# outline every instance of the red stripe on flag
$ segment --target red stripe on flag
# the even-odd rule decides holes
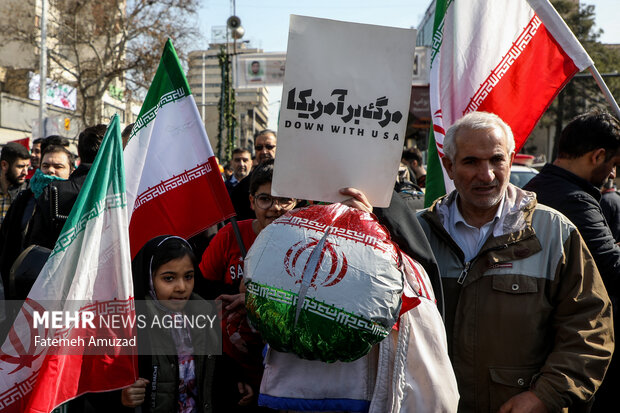
[[[31,413],[50,412],[56,407],[65,402],[88,392],[105,390],[110,391],[126,387],[135,382],[138,370],[137,357],[127,355],[105,356],[101,355],[97,356],[93,355],[86,356],[74,355],[54,355],[46,357],[40,370],[35,386],[32,390],[27,408],[19,411]],[[134,371],[133,376],[126,373]]]
[[[445,135],[445,130],[441,127],[437,125],[433,124],[433,129],[434,131],[443,135]]]
[[[235,213],[222,178],[215,158],[211,157],[208,162],[210,171],[198,178],[190,180],[167,191],[144,203],[133,212],[129,228],[132,257],[137,253],[144,244],[155,236],[168,234],[188,238],[225,219],[232,217]]]
[[[571,59],[563,50],[542,24],[527,46],[487,96],[476,110],[481,111],[494,112],[510,125],[514,135],[516,144],[515,151],[518,152],[542,115],[564,86],[578,70]]]
[[[403,294],[402,297],[402,301],[401,308],[399,314],[399,319],[402,314],[403,314],[416,307],[421,303],[421,299],[417,297],[410,297]],[[394,329],[398,330],[398,326]]]

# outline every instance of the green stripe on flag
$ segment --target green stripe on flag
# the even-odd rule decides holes
[[[158,110],[164,105],[186,97],[192,94],[190,88],[184,73],[177,54],[169,38],[165,45],[159,65],[140,112],[132,130],[130,139],[155,119]]]
[[[428,207],[438,198],[446,194],[443,172],[440,159],[438,153],[432,123],[429,134],[426,184],[424,206]],[[455,0],[437,0],[436,2],[434,22],[433,39],[431,54],[431,72],[438,69],[434,65],[443,41],[443,32],[445,21],[446,12],[448,8]]]
[[[353,361],[368,353],[371,347],[385,338],[390,332],[392,328],[377,323],[365,317],[354,314],[336,306],[308,297],[304,298],[304,304],[295,327],[297,294],[287,290],[250,281],[247,286],[246,305],[248,318],[261,333],[263,339],[278,351],[291,352],[308,359],[320,359],[325,362],[344,361]],[[309,335],[309,330],[315,333]]]
[[[66,250],[85,228],[87,223],[103,214],[107,210],[126,207],[126,201],[124,165],[122,151],[122,143],[118,115],[114,115],[109,124],[99,150],[73,207],[50,256]]]
[[[433,130],[431,129],[429,136],[428,153],[427,170],[426,187],[424,201],[424,207],[427,208],[438,198],[446,194],[445,185],[443,178],[443,173],[440,160],[438,154]]]
[[[454,0],[437,0],[436,4],[434,20],[433,31],[433,41],[431,49],[431,67],[433,66],[433,62],[441,46],[443,37],[443,30],[445,19],[446,10],[453,1]]]

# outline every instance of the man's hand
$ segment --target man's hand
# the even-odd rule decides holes
[[[231,315],[233,313],[245,314],[245,293],[240,293],[232,295],[223,294],[217,297],[216,300],[221,300],[224,315],[227,316]]]
[[[245,293],[238,293],[240,294],[229,295],[223,294],[217,297],[216,300],[222,300],[222,308],[223,316],[227,321],[228,324],[233,324],[246,315],[247,312],[245,306]]]
[[[498,413],[549,413],[543,402],[531,391],[527,391],[514,396],[501,406]]]
[[[340,194],[352,197],[341,202],[343,204],[353,208],[367,212],[372,213],[373,209],[369,202],[364,193],[355,188],[347,187],[339,190]]]
[[[123,389],[121,395],[121,402],[124,406],[129,407],[136,407],[140,405],[144,402],[146,391],[146,387],[149,381],[143,378],[138,378],[138,380],[130,386]]]
[[[239,392],[243,397],[239,400],[238,405],[242,406],[246,406],[250,404],[251,403],[254,396],[254,393],[252,388],[249,384],[242,382],[238,382],[238,388]]]

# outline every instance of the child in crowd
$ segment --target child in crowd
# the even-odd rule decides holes
[[[229,402],[225,411],[256,411],[256,397],[263,371],[262,352],[264,345],[259,333],[252,330],[246,320],[244,302],[245,293],[243,282],[243,258],[230,223],[218,232],[204,252],[200,265],[200,269],[204,277],[211,282],[213,298],[217,295],[222,302],[224,311],[223,322],[223,350],[225,363],[219,363],[216,372],[218,390],[215,394],[224,402]],[[297,200],[290,198],[271,197],[271,186],[274,161],[270,159],[260,164],[252,173],[250,184],[250,204],[257,218],[237,222],[246,251],[250,248],[259,233],[269,224],[296,206]],[[251,388],[242,389],[237,387],[235,377],[230,377],[231,373],[240,368],[243,373],[243,381],[249,383]],[[237,391],[241,391],[245,396],[239,401]],[[239,405],[247,405],[241,409]]]
[[[213,356],[195,355],[194,350],[198,345],[204,346],[207,340],[216,340],[215,336],[208,336],[208,329],[172,329],[167,331],[170,343],[177,354],[159,355],[157,351],[149,352],[147,346],[151,348],[160,341],[161,337],[152,337],[152,330],[144,329],[138,333],[138,344],[140,348],[139,365],[139,380],[121,391],[121,403],[127,407],[141,407],[141,412],[178,412],[182,413],[219,411],[211,402],[215,361]],[[196,259],[190,246],[185,239],[174,236],[159,236],[149,241],[138,253],[132,262],[135,296],[137,300],[145,300],[145,312],[148,319],[165,315],[174,315],[189,311],[203,300],[193,292],[195,274],[197,274]]]

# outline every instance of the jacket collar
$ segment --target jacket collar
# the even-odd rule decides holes
[[[80,165],[71,173],[70,178],[74,179],[81,176],[87,175],[92,165],[93,164],[87,163],[80,163]]]
[[[531,226],[532,214],[536,204],[536,198],[534,193],[523,190],[511,184],[508,184],[504,200],[503,208],[499,215],[499,219],[494,228],[493,233],[495,237],[523,230],[525,228]],[[444,228],[449,219],[449,209],[452,204],[456,202],[457,196],[457,191],[453,190],[450,194],[438,199],[428,210],[428,213],[436,215],[439,221]]]
[[[540,242],[532,225],[533,213],[537,203],[535,194],[509,184],[506,193],[504,201],[504,207],[500,214],[500,219],[494,227],[493,236],[487,239],[474,261],[476,266],[483,268],[499,263],[526,258],[542,250]],[[447,203],[456,201],[456,191],[439,199],[428,209],[423,212],[422,216],[429,224],[437,236],[447,243],[464,263],[464,257],[463,252],[450,236],[443,225],[448,213]],[[484,271],[475,270],[464,282],[463,286],[467,286],[481,277]],[[484,254],[484,260],[477,259]]]
[[[26,181],[22,183],[22,184],[9,186],[7,190],[7,194],[9,194],[12,200],[13,199],[17,196],[17,194],[22,191],[29,188],[29,182],[27,179]]]

